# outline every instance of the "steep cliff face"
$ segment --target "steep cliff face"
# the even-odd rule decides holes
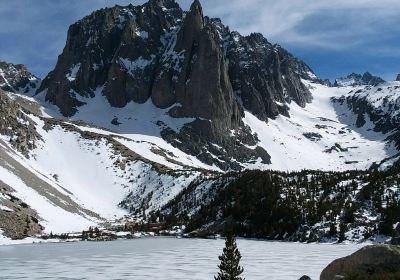
[[[117,6],[110,9],[104,9],[97,11],[74,24],[69,28],[67,42],[63,52],[59,57],[56,67],[45,79],[39,91],[47,90],[46,99],[59,107],[62,114],[69,117],[74,114],[79,106],[83,105],[78,96],[93,97],[95,89],[100,86],[104,86],[103,93],[107,98],[111,106],[118,107],[123,107],[130,101],[141,103],[145,102],[150,96],[158,58],[157,55],[163,46],[161,36],[166,32],[172,29],[177,24],[177,20],[182,18],[182,11],[174,1],[150,1],[145,5],[136,7],[132,6],[123,7]]]
[[[303,107],[312,99],[310,91],[303,85],[301,79],[319,81],[310,68],[279,46],[270,44],[260,33],[244,37],[224,26],[220,20],[204,17],[199,0],[194,1],[189,11],[185,13],[174,0],[151,0],[141,6],[117,6],[97,11],[74,24],[69,28],[67,42],[54,70],[46,77],[37,93],[45,94],[45,100],[57,105],[64,116],[71,117],[100,90],[112,107],[123,108],[130,102],[144,103],[150,100],[158,108],[168,110],[168,114],[175,118],[194,118],[179,132],[166,128],[160,134],[181,149],[198,156],[208,163],[216,160],[208,153],[212,143],[221,146],[225,151],[216,153],[225,160],[240,157],[241,161],[257,160],[260,156],[264,163],[269,163],[268,153],[257,146],[257,138],[243,123],[244,111],[248,110],[264,121],[282,114],[290,115],[286,103],[294,102]],[[224,164],[224,169],[233,167],[228,164]]]
[[[227,70],[227,66],[223,51],[220,47],[220,38],[215,26],[207,19],[203,17],[202,9],[199,2],[195,0],[172,41],[175,46],[173,51],[168,50],[164,53],[165,61],[157,71],[151,98],[155,105],[162,108],[174,106],[169,113],[175,117],[188,117],[197,118],[197,122],[208,128],[201,131],[215,138],[223,132],[238,128],[241,124],[242,112],[237,101],[234,96]],[[178,59],[177,64],[171,62]]]
[[[312,99],[310,91],[305,87],[301,81],[303,79],[319,81],[310,68],[278,45],[274,45],[270,43],[260,34],[254,34],[244,37],[236,32],[230,33],[226,30],[225,37],[230,39],[226,41],[226,51],[229,62],[229,73],[234,90],[240,99],[245,109],[251,112],[261,119],[274,118],[280,114],[289,115],[288,108],[284,105],[293,101],[303,107]]]
[[[25,65],[19,64],[14,64],[0,61],[0,89],[11,92],[17,93],[30,94],[35,92],[40,84],[40,80],[28,71]]]

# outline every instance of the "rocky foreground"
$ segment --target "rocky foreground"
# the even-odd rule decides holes
[[[400,246],[386,245],[373,245],[371,246],[367,246],[361,249],[349,256],[335,260],[326,267],[322,272],[320,276],[320,280],[351,280],[355,279],[370,280],[375,279],[377,280],[400,279]],[[298,280],[310,280],[311,278],[307,276],[303,276]]]
[[[322,280],[345,279],[400,279],[400,246],[382,245],[376,245],[374,246],[367,246],[363,248],[351,255],[334,261],[330,264],[322,271],[320,279]]]

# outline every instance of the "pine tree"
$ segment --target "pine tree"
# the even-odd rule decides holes
[[[245,280],[239,276],[243,273],[243,268],[239,264],[241,257],[241,255],[237,247],[235,239],[232,234],[228,234],[226,238],[225,244],[225,248],[223,250],[223,254],[218,258],[221,262],[219,266],[220,271],[215,279],[216,280]]]
[[[339,226],[339,238],[338,242],[341,243],[344,241],[345,241],[346,237],[345,235],[347,228],[346,223],[345,225],[342,221]]]

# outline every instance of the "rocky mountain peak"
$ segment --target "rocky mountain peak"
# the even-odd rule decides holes
[[[254,146],[257,142],[257,138],[248,131],[242,121],[245,109],[264,121],[282,114],[289,115],[288,108],[285,104],[293,101],[304,107],[312,98],[309,89],[302,83],[302,79],[318,80],[309,67],[278,45],[272,45],[260,33],[242,37],[238,32],[231,32],[220,20],[204,17],[200,2],[195,0],[188,12],[184,12],[174,0],[151,0],[141,6],[117,6],[100,10],[72,25],[68,31],[67,42],[54,70],[47,76],[37,93],[45,94],[45,100],[57,105],[64,116],[72,116],[97,94],[103,95],[112,107],[124,108],[129,102],[144,103],[150,100],[157,108],[168,109],[168,114],[175,118],[193,118],[193,122],[185,126],[177,135],[168,130],[162,132],[163,137],[172,143],[182,143],[179,148],[186,149],[187,153],[204,155],[203,161],[212,160],[205,152],[208,143],[214,143],[224,147],[229,147],[227,154],[232,152],[244,157],[261,157],[268,162],[268,153],[242,148],[246,145]],[[198,139],[194,146],[193,138]],[[236,137],[231,136],[234,130]],[[233,143],[239,143],[237,148]]]
[[[365,84],[375,86],[377,85],[385,82],[386,81],[377,76],[373,76],[371,73],[367,72],[365,72],[362,77],[362,80]]]
[[[29,72],[26,66],[21,64],[16,64],[8,63],[0,60],[0,89],[11,92],[18,93],[26,94],[30,94],[37,90],[40,83],[40,79],[39,79]]]
[[[398,74],[396,78],[396,81],[400,81],[400,74]]]
[[[249,39],[255,42],[269,44],[267,45],[271,45],[265,37],[260,33],[252,33],[246,37],[250,38]]]
[[[375,76],[368,72],[366,72],[363,74],[352,73],[346,77],[342,77],[335,80],[334,86],[342,87],[347,86],[357,86],[366,85],[375,86],[377,85],[385,82],[381,77]]]
[[[199,1],[197,0],[195,0],[192,4],[190,8],[189,12],[186,17],[191,19],[197,28],[202,28],[204,24],[204,20],[202,7]]]
[[[200,32],[204,26],[204,18],[200,2],[196,0],[192,4],[189,11],[186,15],[182,26],[178,34],[177,43],[177,48],[175,49],[184,50],[190,52],[192,48],[196,44],[195,41],[198,42],[199,38],[198,37]]]
[[[202,8],[202,6],[199,0],[194,0],[191,5],[190,9],[189,10],[190,12],[194,11],[198,11],[196,12],[201,14],[202,15],[203,15]]]

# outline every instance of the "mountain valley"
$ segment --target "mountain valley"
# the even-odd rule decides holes
[[[381,241],[400,236],[399,220],[400,214],[400,81],[386,81],[369,73],[353,74],[329,84],[315,75],[312,69],[280,46],[271,43],[260,34],[242,35],[230,29],[219,20],[204,16],[200,2],[195,0],[189,11],[183,11],[174,0],[152,0],[140,6],[117,6],[96,11],[69,27],[66,45],[54,69],[42,80],[31,74],[25,66],[0,61],[0,243],[44,234],[80,232],[94,226],[120,225],[134,221],[187,225],[187,232],[197,236],[205,236],[224,232],[225,226],[233,226],[239,236],[307,242],[314,241]]]

